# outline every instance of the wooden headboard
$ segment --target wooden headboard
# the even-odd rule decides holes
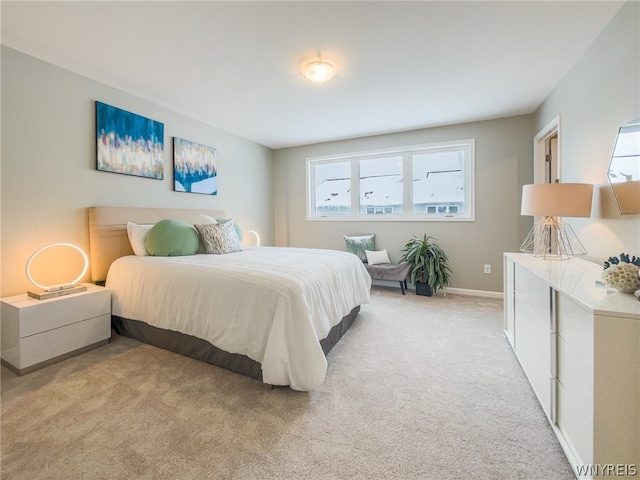
[[[194,224],[204,223],[200,216],[204,214],[216,218],[225,218],[225,212],[218,210],[196,209],[148,208],[122,207],[88,207],[89,220],[91,275],[93,281],[105,281],[110,264],[118,258],[127,255],[133,255],[133,251],[130,245],[127,234],[127,222],[142,224],[155,223],[163,219],[171,218]]]

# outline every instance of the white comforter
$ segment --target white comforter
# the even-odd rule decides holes
[[[328,250],[267,247],[248,247],[244,251],[225,255],[200,255],[176,257],[123,257],[111,264],[106,283],[112,294],[112,313],[123,318],[143,321],[157,327],[196,336],[227,352],[243,354],[262,364],[263,382],[274,385],[290,385],[292,389],[304,391],[315,389],[324,381],[327,365],[319,340],[327,336],[331,328],[355,307],[368,302],[371,280],[361,261],[350,253]]]

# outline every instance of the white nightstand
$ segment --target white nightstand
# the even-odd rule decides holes
[[[104,344],[108,343],[111,333],[111,302],[109,289],[89,284],[86,291],[75,294],[42,300],[31,298],[26,294],[3,298],[1,302],[1,353],[2,363],[17,374],[22,375]]]

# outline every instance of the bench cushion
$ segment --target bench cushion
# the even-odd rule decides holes
[[[372,279],[383,280],[405,281],[405,280],[409,270],[409,264],[406,262],[402,262],[398,264],[380,264],[372,265],[364,264]]]

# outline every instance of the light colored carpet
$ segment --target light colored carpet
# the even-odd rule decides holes
[[[267,387],[252,379],[116,335],[111,344],[22,377],[2,368],[2,479],[251,479],[533,479],[537,480],[574,479],[571,469],[502,332],[502,302],[497,300],[458,296],[434,297],[402,296],[398,289],[373,287],[371,304],[364,306],[356,322],[328,356],[329,367],[325,383],[316,391],[305,393]]]

